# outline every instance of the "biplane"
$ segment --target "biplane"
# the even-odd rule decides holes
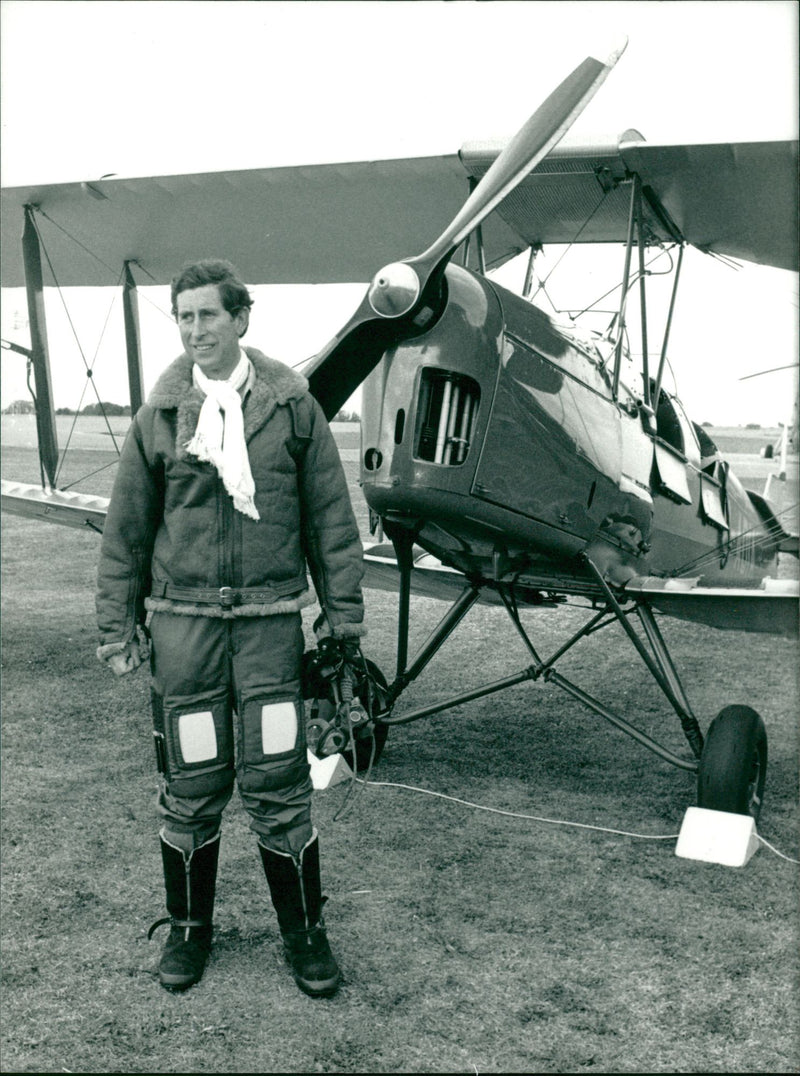
[[[3,286],[27,286],[31,334],[29,353],[35,376],[43,488],[2,485],[5,509],[101,530],[106,501],[55,489],[56,444],[43,299],[42,251],[64,286],[123,283],[130,394],[134,411],[143,400],[136,283],[168,284],[178,262],[214,254],[229,257],[252,284],[371,280],[362,302],[348,323],[303,369],[329,419],[363,385],[360,472],[375,541],[365,549],[366,584],[398,591],[397,667],[390,683],[371,662],[348,670],[334,653],[312,655],[312,722],[318,755],[347,751],[362,768],[376,760],[390,728],[528,681],[547,681],[673,765],[697,773],[699,806],[758,816],[766,775],[767,739],[763,719],[744,703],[728,705],[702,731],[656,619],[658,613],[724,629],[798,634],[798,584],[776,576],[779,554],[797,553],[797,540],[762,494],[745,489],[704,428],[691,421],[666,379],[670,331],[685,248],[797,271],[797,142],[656,146],[632,129],[613,140],[571,143],[563,136],[619,58],[619,50],[606,59],[585,58],[506,145],[470,144],[449,156],[188,175],[122,178],[3,190]],[[689,749],[674,753],[557,669],[561,658],[590,635],[617,624],[680,722]],[[504,606],[531,660],[523,670],[429,706],[403,710],[402,696],[477,602]],[[586,329],[575,316],[561,321],[531,301],[536,259],[546,245],[615,244],[622,260],[617,305],[604,329]],[[566,602],[586,608],[586,623],[551,654],[540,654],[524,616],[526,608],[558,607]],[[674,276],[668,313],[654,348],[647,304],[650,253],[666,257]],[[417,654],[409,658],[409,629],[415,592],[447,601],[441,621]],[[496,283],[491,270],[528,251],[528,270],[521,296]],[[632,296],[638,302],[639,355],[630,346]]]

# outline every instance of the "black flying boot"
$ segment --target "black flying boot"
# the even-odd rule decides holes
[[[219,834],[188,855],[160,837],[166,893],[166,903],[169,916],[154,923],[147,934],[149,939],[158,926],[169,922],[171,928],[159,963],[159,979],[162,986],[171,991],[183,991],[197,983],[202,977],[211,949],[213,911],[220,838]]]
[[[340,972],[329,946],[321,913],[322,905],[318,839],[315,834],[297,857],[265,848],[259,841],[259,848],[273,904],[276,911],[283,941],[285,955],[291,966],[294,978],[299,988],[312,997],[330,996],[336,992],[340,981]]]

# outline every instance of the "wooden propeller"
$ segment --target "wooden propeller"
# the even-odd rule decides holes
[[[590,55],[554,90],[505,147],[450,224],[423,254],[384,267],[372,280],[361,303],[346,325],[315,358],[305,372],[312,392],[330,419],[374,368],[388,348],[423,331],[436,311],[443,272],[459,245],[484,220],[560,140],[600,87],[628,44],[625,38],[603,61]]]

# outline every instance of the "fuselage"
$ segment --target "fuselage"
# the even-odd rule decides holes
[[[452,264],[447,270],[447,302],[442,314],[426,333],[389,350],[364,385],[361,473],[366,502],[383,519],[413,530],[417,543],[453,566],[488,579],[514,578],[561,581],[582,576],[578,555],[586,551],[614,583],[634,575],[689,574],[728,578],[770,574],[776,562],[765,518],[705,436],[689,421],[677,399],[662,392],[657,415],[643,405],[641,396],[621,382],[615,400],[611,376],[600,353],[557,330],[545,313],[496,284]]]

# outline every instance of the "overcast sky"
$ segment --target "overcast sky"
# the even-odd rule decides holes
[[[571,131],[571,137],[638,128],[649,142],[679,143],[797,138],[798,6],[794,0],[627,0],[623,3],[528,0],[376,2],[270,2],[2,0],[2,185],[95,178],[108,173],[139,175],[451,153],[470,139],[511,136],[549,91],[585,56],[626,33],[627,52]],[[779,421],[793,390],[794,373],[740,383],[742,374],[796,359],[797,285],[793,275],[756,266],[734,273],[699,255],[687,267],[671,348],[680,393],[695,418],[723,423]],[[335,287],[260,289],[249,342],[291,362],[315,352],[351,313],[363,288]],[[177,333],[146,299],[142,304],[147,385],[177,350]],[[66,340],[54,373],[56,404],[74,404],[83,363]],[[85,350],[93,357],[110,301],[83,295],[74,316],[81,325],[96,311]],[[108,391],[121,353],[117,309],[103,334],[96,369],[108,368]],[[2,351],[3,403],[20,395],[20,360]],[[2,335],[13,337],[12,304],[5,303]],[[56,310],[50,339],[62,339]]]

